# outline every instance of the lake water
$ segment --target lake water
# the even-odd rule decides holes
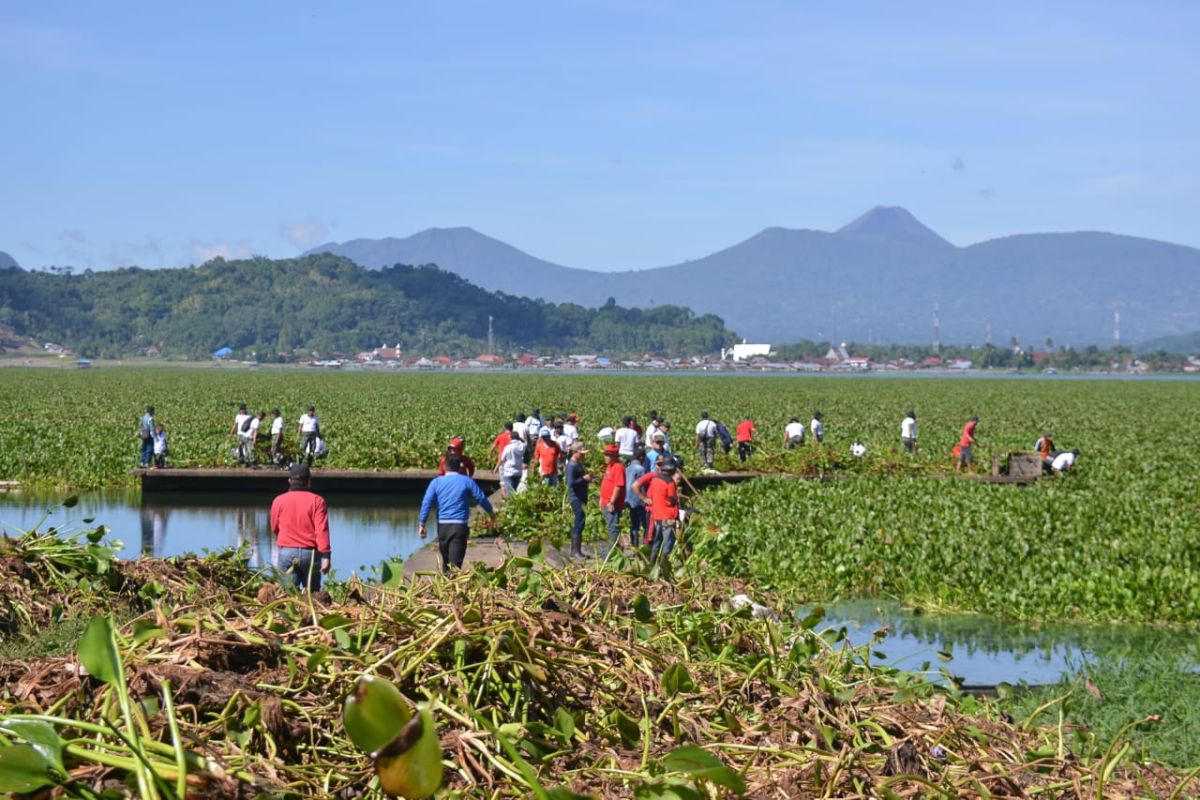
[[[926,672],[933,680],[943,680],[937,670],[942,666],[969,686],[994,686],[1001,682],[1036,685],[1051,683],[1096,658],[1117,659],[1131,664],[1152,656],[1179,656],[1185,663],[1200,664],[1200,635],[1175,628],[1133,625],[1080,625],[1047,623],[1033,624],[1004,620],[981,614],[924,614],[893,602],[862,599],[824,605],[824,618],[815,628],[845,629],[846,641],[857,647],[874,641],[876,632],[883,632],[873,650],[872,662],[912,672]],[[813,608],[801,608],[798,614],[805,617]]]
[[[79,495],[78,504],[71,508],[62,506],[62,497],[33,497],[21,494],[0,495],[0,527],[8,532],[55,527],[65,533],[82,531],[103,523],[110,531],[110,538],[124,543],[119,556],[131,559],[141,555],[168,556],[246,546],[251,567],[258,568],[275,563],[274,539],[269,529],[269,510],[273,496],[250,493],[189,493],[157,494],[143,498],[137,493],[96,493]],[[368,578],[383,560],[409,557],[428,541],[418,538],[419,498],[341,495],[326,497],[330,518],[332,566],[337,578],[348,578],[352,571]]]
[[[944,668],[970,685],[992,686],[1000,682],[1039,684],[1051,683],[1086,659],[1099,655],[1134,660],[1149,653],[1182,652],[1194,663],[1200,663],[1200,647],[1194,634],[1145,626],[1097,626],[1031,625],[999,620],[985,615],[920,614],[888,601],[859,600],[826,605],[818,629],[845,629],[846,640],[856,646],[872,642],[876,631],[887,631],[873,648],[872,662],[910,671],[927,671],[932,679],[941,679],[937,669]],[[54,527],[64,533],[81,532],[103,523],[122,545],[120,556],[131,560],[142,555],[165,556],[245,546],[251,568],[267,567],[276,560],[268,518],[272,496],[249,493],[186,493],[149,495],[119,492],[82,494],[71,509],[62,505],[63,497],[38,497],[17,493],[0,495],[0,528],[9,533]],[[418,537],[419,501],[414,497],[335,495],[328,498],[335,577],[374,577],[381,561],[408,558],[427,542]]]

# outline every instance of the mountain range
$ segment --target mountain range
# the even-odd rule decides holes
[[[307,252],[340,254],[372,270],[393,264],[436,265],[488,290],[597,307],[611,297],[623,306],[642,307],[668,303],[718,315],[741,336],[778,343],[803,339],[917,343],[932,341],[936,307],[942,343],[982,343],[990,333],[995,344],[1007,344],[1013,338],[1040,346],[1111,344],[1114,334],[1114,312],[1119,305],[1122,341],[1132,342],[1200,330],[1200,250],[1154,240],[1096,232],[1020,234],[957,248],[900,207],[876,207],[835,232],[770,227],[739,243],[702,258],[659,268],[605,272],[577,269],[543,260],[467,227],[429,229],[404,238],[361,239],[323,244]]]
[[[18,266],[16,260],[6,252],[0,251],[0,269]]]

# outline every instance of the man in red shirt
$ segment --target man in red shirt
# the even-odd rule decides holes
[[[270,528],[277,538],[278,556],[277,566],[285,572],[289,571],[296,586],[311,591],[319,591],[322,574],[328,574],[331,567],[330,537],[326,504],[323,498],[309,490],[311,477],[309,466],[295,463],[291,468],[289,478],[289,491],[275,498],[270,509]],[[319,569],[316,563],[317,556],[321,558]]]
[[[544,485],[552,487],[558,485],[558,463],[562,455],[561,449],[551,436],[551,431],[543,426],[540,431],[539,440],[535,450],[534,456],[537,460],[539,465],[539,473]]]
[[[649,508],[652,527],[652,538],[646,542],[651,545],[651,561],[655,560],[661,552],[664,557],[674,548],[679,521],[678,486],[681,480],[674,457],[665,455],[656,462],[656,471],[647,474],[638,479],[632,487],[633,491]]]
[[[460,472],[471,477],[475,474],[476,466],[474,461],[463,452],[465,445],[465,440],[461,437],[455,437],[449,443],[446,454],[441,459],[438,466],[437,475],[441,476],[446,474],[446,465],[447,457],[452,454],[457,455],[460,461]]]
[[[604,447],[605,470],[600,487],[599,500],[609,537],[609,550],[617,546],[619,538],[619,520],[625,505],[626,482],[625,467],[619,460],[619,447],[613,443]]]
[[[743,418],[742,422],[737,426],[736,435],[738,453],[739,461],[742,463],[746,462],[753,452],[753,438],[757,431],[753,422],[748,416]]]
[[[975,443],[975,432],[980,418],[975,415],[964,425],[958,447],[958,459],[955,465],[955,472],[959,473],[963,467],[967,467],[968,472],[973,472],[973,456],[972,449]]]
[[[503,453],[505,447],[511,442],[513,434],[513,422],[506,422],[503,429],[494,439],[492,444],[489,449],[488,453],[489,457],[499,458],[500,454]]]

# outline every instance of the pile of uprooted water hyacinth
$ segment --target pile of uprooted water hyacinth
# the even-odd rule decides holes
[[[230,556],[125,562],[106,556],[102,544],[28,533],[2,545],[5,644],[37,638],[54,626],[85,619],[77,645],[31,658],[0,661],[0,790],[42,797],[383,797],[387,791],[409,796],[513,798],[914,797],[1159,797],[1200,793],[1200,782],[1159,767],[1130,763],[1125,747],[1071,753],[1063,729],[1025,729],[998,718],[987,705],[909,676],[872,668],[868,649],[849,649],[805,622],[730,605],[745,586],[684,571],[651,579],[638,558],[554,570],[534,558],[512,558],[493,572],[479,568],[450,579],[405,580],[394,574],[381,583],[345,582],[315,596],[289,593]],[[372,685],[387,686],[390,707],[364,708]]]

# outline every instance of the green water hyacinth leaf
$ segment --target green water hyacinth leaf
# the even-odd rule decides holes
[[[62,761],[63,741],[51,724],[39,720],[9,719],[0,721],[0,732],[21,740],[39,752],[55,773],[65,775],[66,771]]]
[[[78,656],[80,661],[90,674],[105,683],[112,684],[116,681],[120,672],[120,657],[111,624],[106,617],[94,617],[89,622],[78,644]]]
[[[390,795],[416,800],[432,795],[442,785],[443,771],[440,746],[433,717],[427,705],[423,704],[415,717],[410,720],[401,732],[376,755],[376,772],[383,790]]]
[[[0,747],[0,793],[18,793],[31,792],[41,788],[53,786],[57,784],[51,772],[53,768],[49,760],[35,747],[25,744]]]
[[[665,694],[670,697],[680,692],[690,692],[695,690],[695,686],[687,669],[683,664],[673,663],[664,670],[662,678],[662,687]]]
[[[635,618],[640,622],[650,622],[653,618],[653,613],[650,606],[648,598],[643,594],[639,594],[633,601],[633,607]]]
[[[744,779],[737,772],[731,769],[710,753],[697,746],[690,745],[675,749],[663,759],[663,767],[669,771],[686,773],[696,780],[705,780],[739,794],[744,794],[746,790]]]
[[[343,722],[354,745],[366,753],[375,753],[397,737],[413,717],[409,702],[390,681],[372,676],[361,676],[356,683],[354,691],[346,698],[343,711]]]

